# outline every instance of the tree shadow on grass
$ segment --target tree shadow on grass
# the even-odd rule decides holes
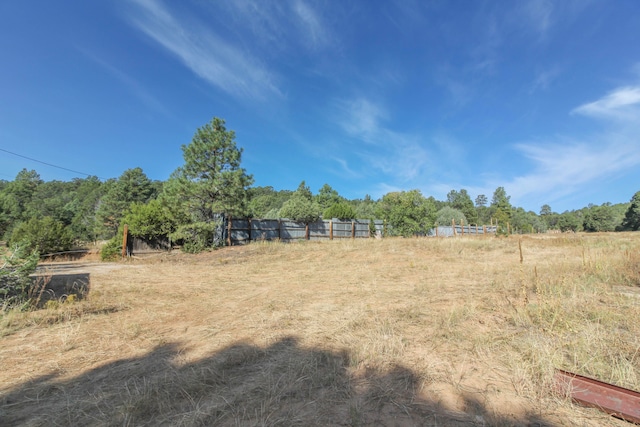
[[[505,418],[491,412],[475,397],[463,396],[466,413],[450,411],[438,403],[418,398],[418,376],[406,367],[398,366],[383,370],[369,369],[356,379],[347,373],[349,353],[301,347],[295,338],[285,338],[266,348],[241,343],[230,346],[210,356],[192,363],[180,363],[181,351],[177,343],[163,344],[142,357],[117,360],[70,379],[57,378],[54,374],[43,376],[5,391],[0,401],[0,426],[25,425],[116,425],[121,426],[160,425],[209,426],[219,425],[278,426],[338,425],[423,426],[523,425],[550,426],[550,422],[529,415]]]

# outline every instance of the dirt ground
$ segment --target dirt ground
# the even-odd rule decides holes
[[[375,239],[278,244],[258,243],[195,255],[171,253],[117,263],[78,262],[63,270],[89,272],[91,283],[87,300],[27,313],[8,314],[3,317],[0,343],[0,425],[337,425],[425,426],[543,425],[628,425],[592,409],[579,407],[553,392],[553,368],[563,368],[633,388],[640,384],[639,339],[640,300],[633,295],[639,283],[633,284],[640,236],[628,234],[591,236],[536,236],[523,238]],[[62,267],[52,264],[44,267],[52,272]]]

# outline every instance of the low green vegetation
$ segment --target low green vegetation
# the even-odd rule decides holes
[[[0,315],[11,309],[22,309],[28,307],[30,302],[33,283],[29,275],[34,273],[38,259],[38,252],[30,251],[24,246],[15,246],[10,250],[0,247]]]
[[[346,202],[339,202],[334,204],[325,210],[323,214],[323,218],[331,219],[332,218],[336,218],[341,220],[345,220],[356,219],[356,212],[354,208]]]

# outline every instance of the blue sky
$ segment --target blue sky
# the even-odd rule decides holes
[[[125,169],[140,166],[151,179],[164,180],[183,163],[181,145],[189,143],[196,129],[216,116],[225,119],[244,151],[242,166],[255,177],[255,185],[294,190],[303,179],[315,193],[326,182],[347,198],[380,197],[389,191],[417,189],[442,201],[451,189],[467,189],[473,198],[504,186],[513,204],[537,212],[545,202],[558,212],[594,204],[627,202],[640,187],[640,2],[632,0],[411,1],[286,0],[190,1],[147,0],[79,1],[20,0],[0,2],[0,148],[56,165],[106,178],[118,177]],[[69,180],[80,175],[0,152],[0,179],[12,180],[21,168],[36,169],[44,180]]]

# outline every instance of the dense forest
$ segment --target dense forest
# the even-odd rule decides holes
[[[150,180],[141,168],[128,169],[117,178],[102,181],[94,176],[67,181],[43,181],[35,170],[22,169],[12,181],[0,180],[0,239],[10,246],[18,246],[44,254],[68,250],[94,242],[112,239],[106,246],[114,252],[118,251],[118,232],[126,222],[132,235],[149,238],[169,236],[187,251],[196,252],[210,247],[210,236],[218,214],[222,213],[236,217],[269,218],[286,218],[309,223],[320,218],[361,219],[381,219],[389,223],[392,234],[406,236],[422,234],[435,225],[449,225],[453,219],[459,224],[498,224],[500,232],[525,233],[545,232],[549,230],[598,232],[607,231],[638,230],[640,226],[640,191],[633,196],[629,203],[590,205],[581,209],[557,213],[548,205],[543,205],[538,213],[513,206],[504,188],[496,188],[490,200],[487,195],[478,195],[474,201],[465,189],[451,190],[442,202],[415,190],[388,193],[376,200],[367,195],[360,199],[350,200],[342,196],[327,183],[314,194],[303,180],[296,190],[277,190],[271,187],[252,186],[254,178],[241,167],[242,150],[236,146],[235,133],[226,129],[224,120],[215,118],[197,131],[191,143],[183,146],[184,165],[179,168],[164,182]]]

